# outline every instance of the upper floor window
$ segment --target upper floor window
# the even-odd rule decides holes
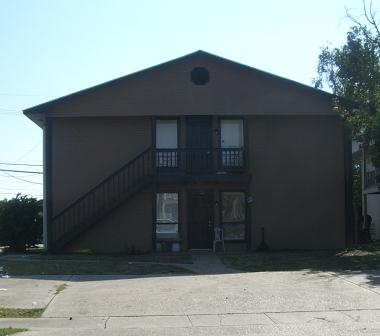
[[[243,119],[221,119],[221,148],[241,148],[244,146]]]
[[[160,168],[176,168],[178,163],[178,154],[177,150],[178,146],[178,124],[176,119],[160,119],[156,121],[156,147],[157,151],[156,158],[156,166]]]
[[[156,148],[165,149],[173,149],[178,147],[178,141],[177,120],[173,119],[164,119],[156,121]]]
[[[244,162],[244,154],[243,150],[244,144],[244,134],[243,119],[222,119],[220,125],[221,130],[220,131],[220,146],[222,149],[222,166],[230,168],[239,168],[243,166]]]

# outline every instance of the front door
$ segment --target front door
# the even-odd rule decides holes
[[[195,190],[197,191],[190,191],[188,197],[188,212],[189,216],[188,220],[189,234],[189,249],[207,249],[212,248],[214,226],[213,205],[213,191]]]
[[[213,162],[212,141],[212,117],[208,116],[188,116],[186,122],[186,144],[187,148],[186,165],[187,171],[191,173],[207,173],[211,171]]]

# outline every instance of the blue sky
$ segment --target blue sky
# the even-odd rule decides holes
[[[345,17],[345,7],[352,9],[353,13],[360,13],[362,0],[300,0],[232,1],[130,0],[73,0],[0,0],[0,169],[12,169],[42,171],[41,166],[7,166],[2,163],[13,163],[42,164],[42,130],[23,115],[21,110],[70,93],[176,58],[200,49],[309,85],[316,74],[317,59],[321,48],[329,43],[335,47],[344,43],[346,32],[351,24]],[[13,178],[0,170],[0,199],[13,197],[17,192],[42,197],[42,176],[38,174],[12,173]]]

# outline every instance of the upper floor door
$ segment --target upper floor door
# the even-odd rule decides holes
[[[206,173],[211,171],[213,166],[212,136],[212,116],[188,116],[186,120],[186,146],[187,144],[186,167],[188,172],[197,173]]]

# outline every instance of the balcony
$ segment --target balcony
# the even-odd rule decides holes
[[[236,180],[247,179],[248,175],[246,152],[243,148],[232,148],[186,149],[181,148],[179,149],[156,149],[156,170],[159,180],[164,181],[173,181],[174,177],[189,181],[196,180],[214,181],[227,180]]]

